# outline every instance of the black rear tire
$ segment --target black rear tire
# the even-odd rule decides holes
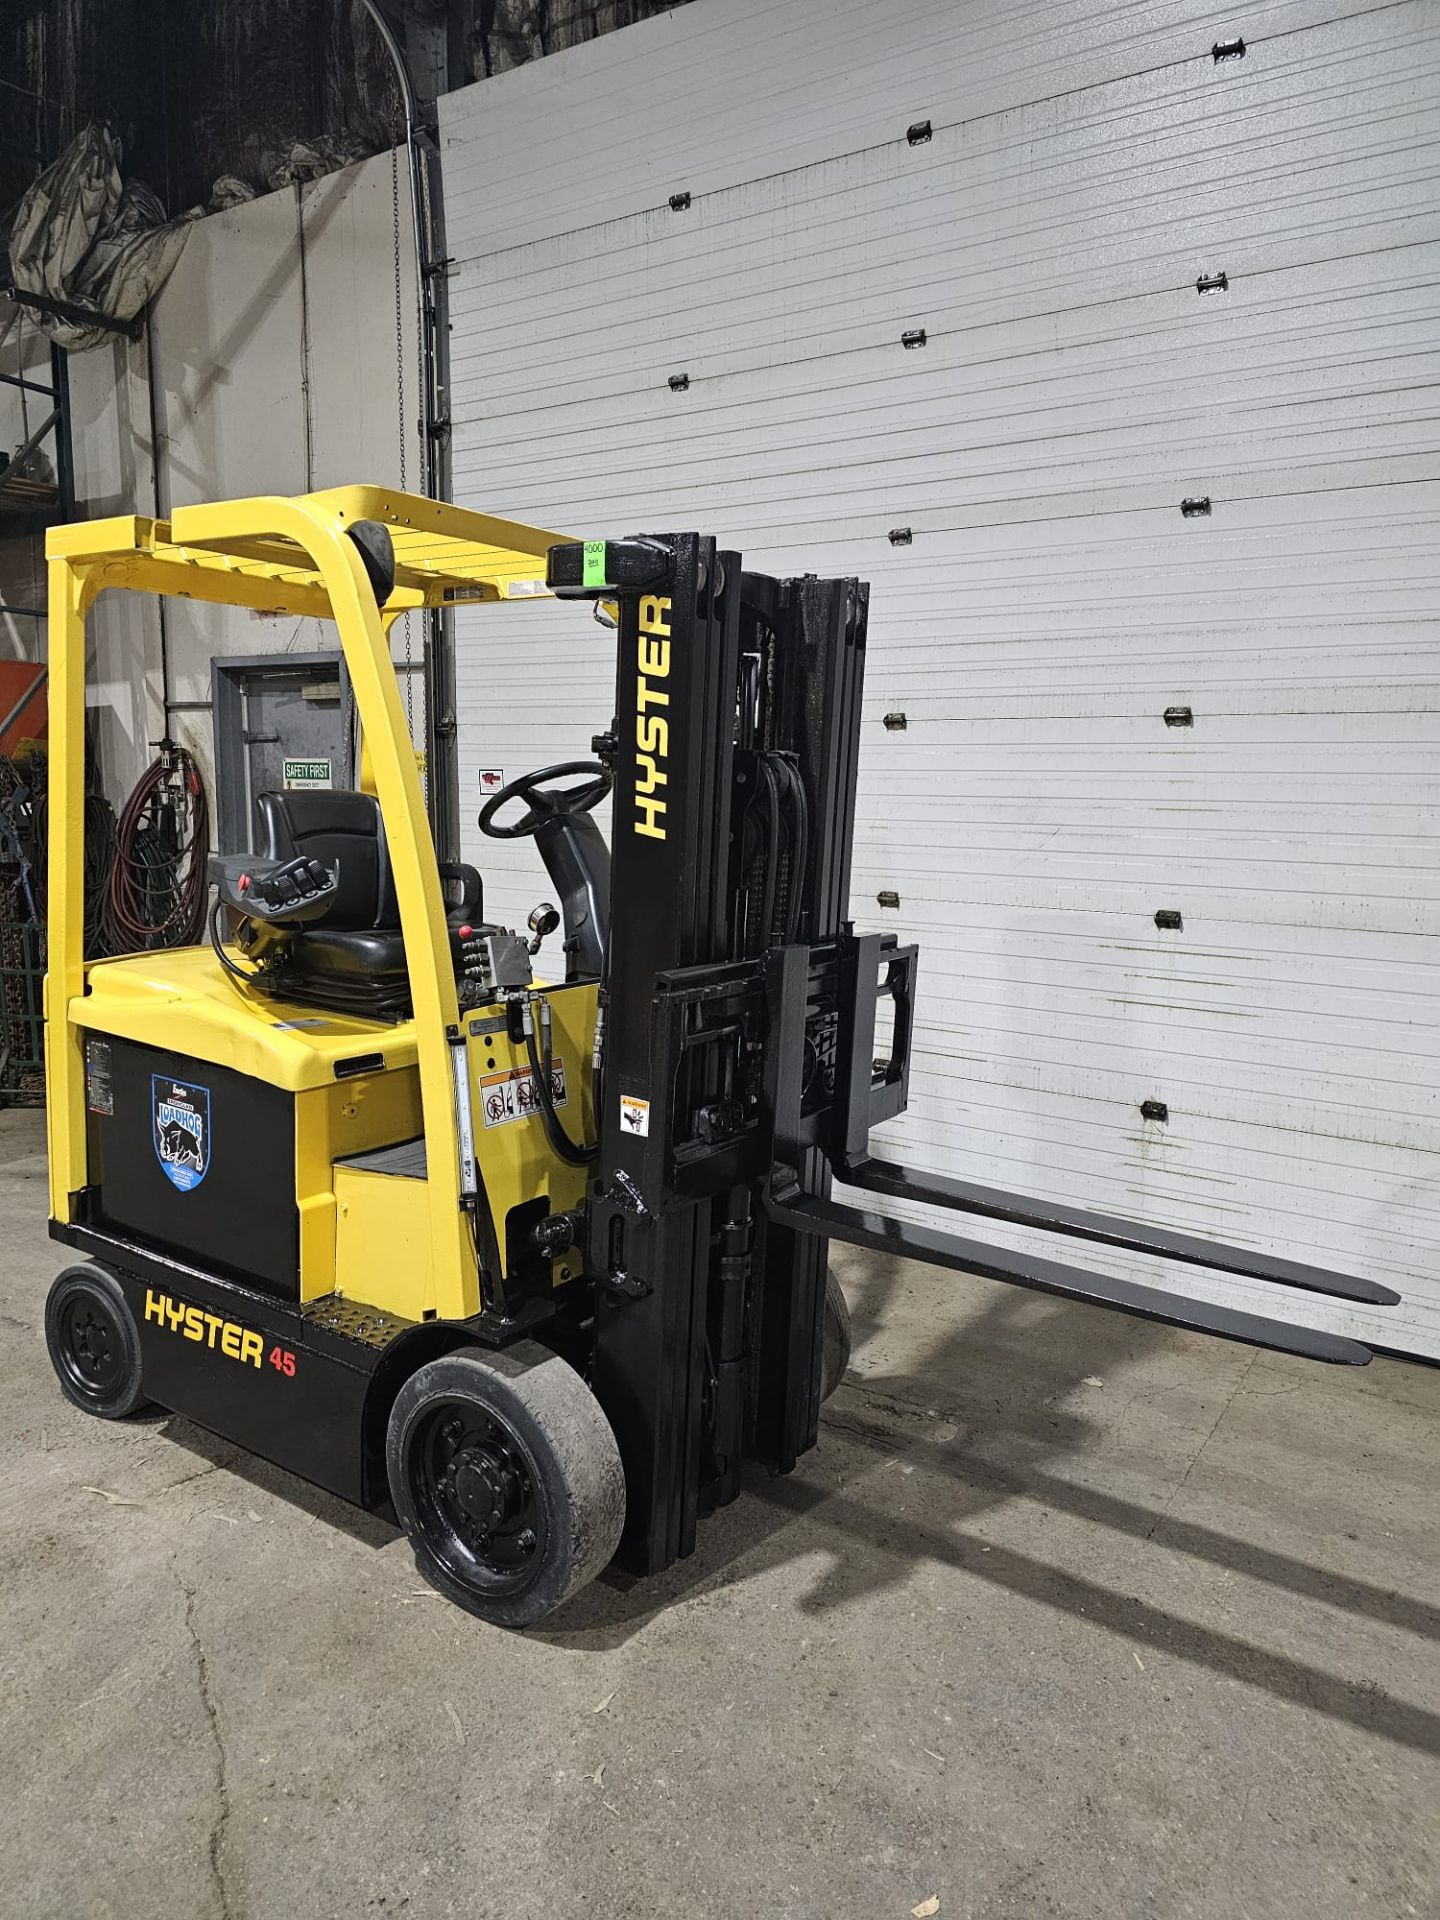
[[[501,1352],[458,1351],[422,1366],[401,1388],[389,1418],[386,1455],[391,1497],[422,1576],[457,1605],[494,1624],[515,1628],[535,1624],[603,1570],[618,1546],[625,1510],[624,1478],[613,1431],[585,1382],[565,1360],[528,1341]]]
[[[821,1398],[822,1403],[828,1400],[842,1381],[850,1362],[852,1342],[851,1323],[848,1305],[833,1269],[827,1269],[822,1343]]]
[[[72,1404],[100,1418],[122,1419],[145,1405],[138,1330],[119,1283],[106,1269],[94,1264],[66,1268],[54,1280],[47,1299],[45,1314],[46,1344],[62,1390]]]

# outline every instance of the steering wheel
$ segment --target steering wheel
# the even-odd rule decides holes
[[[509,782],[484,803],[478,817],[479,828],[488,836],[504,840],[532,836],[551,820],[591,811],[611,791],[612,772],[598,761],[574,761],[548,766]],[[498,812],[513,799],[527,801],[527,812],[511,826],[494,825]],[[576,786],[551,792],[551,783],[580,775],[592,776]]]

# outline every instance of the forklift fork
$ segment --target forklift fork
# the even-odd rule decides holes
[[[1302,1291],[1373,1306],[1397,1305],[1400,1295],[1382,1284],[1140,1223],[911,1169],[869,1153],[869,1129],[905,1107],[917,952],[870,934],[843,942],[840,1044],[828,1125],[807,1125],[802,1109],[810,955],[803,947],[786,948],[770,956],[771,1071],[768,1095],[775,1131],[772,1178],[764,1200],[767,1216],[776,1225],[1117,1310],[1137,1317],[1321,1361],[1362,1366],[1372,1354],[1357,1340],[1180,1295],[1158,1287],[1071,1266],[1043,1255],[952,1235],[834,1199],[805,1182],[806,1137],[817,1137],[835,1181],[870,1193],[991,1219],[1050,1235],[1068,1236]],[[874,1060],[876,1007],[883,994],[895,1002],[894,1034],[889,1058]]]

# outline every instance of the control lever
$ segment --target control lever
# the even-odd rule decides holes
[[[304,924],[322,917],[333,901],[338,887],[338,870],[302,855],[279,861],[259,859],[246,855],[212,856],[209,867],[209,880],[217,887],[222,904],[255,921],[281,925]]]
[[[527,988],[531,982],[530,954],[532,950],[520,936],[508,930],[487,926],[478,928],[465,924],[456,929],[460,963],[459,972],[474,1002],[478,1004],[477,996],[484,994],[498,995]]]

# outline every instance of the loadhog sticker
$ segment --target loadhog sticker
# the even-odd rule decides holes
[[[198,1186],[208,1170],[211,1156],[211,1117],[209,1089],[155,1074],[152,1078],[152,1141],[163,1171],[175,1187],[184,1193]]]
[[[538,1110],[534,1076],[529,1070],[512,1069],[483,1076],[480,1083],[483,1124],[488,1128],[529,1117]],[[563,1062],[552,1062],[550,1081],[553,1103],[558,1108],[566,1105],[568,1097]]]

